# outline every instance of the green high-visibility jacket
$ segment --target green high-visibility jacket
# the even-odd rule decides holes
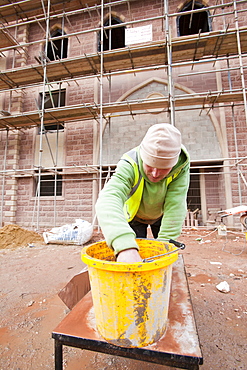
[[[125,202],[124,207],[124,211],[127,221],[130,222],[134,218],[138,211],[140,205],[143,192],[144,184],[144,179],[141,174],[140,170],[138,166],[138,157],[136,149],[132,149],[132,150],[124,154],[121,159],[129,162],[133,166],[134,172],[134,176],[135,178],[133,186],[127,200]],[[168,187],[169,183],[177,177],[181,170],[182,169],[178,169],[172,176],[166,177],[166,183]]]
[[[125,249],[134,248],[138,248],[135,240],[136,236],[134,231],[129,225],[129,221],[136,217],[150,223],[162,216],[161,226],[158,239],[175,239],[180,235],[183,222],[184,221],[187,209],[186,197],[189,184],[189,154],[183,146],[177,163],[163,180],[153,184],[145,175],[138,147],[123,155],[118,163],[115,173],[101,191],[98,199],[96,203],[96,212],[99,224],[106,240],[107,244],[113,248],[116,254]]]

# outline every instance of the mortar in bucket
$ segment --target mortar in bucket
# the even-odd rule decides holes
[[[143,347],[158,341],[165,331],[167,324],[168,308],[169,304],[172,269],[172,264],[177,260],[178,256],[177,248],[173,244],[155,240],[143,239],[136,239],[143,262],[133,263],[122,263],[116,262],[113,250],[107,246],[105,241],[98,242],[90,245],[83,248],[81,253],[82,261],[88,265],[96,323],[97,328],[101,336],[107,341],[118,346],[131,347]],[[151,256],[163,255],[157,258],[150,259]],[[145,259],[150,260],[145,263]]]

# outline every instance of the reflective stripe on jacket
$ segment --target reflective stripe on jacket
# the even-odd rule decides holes
[[[129,222],[133,219],[137,212],[140,204],[143,191],[144,183],[144,179],[141,174],[140,171],[138,164],[138,159],[137,150],[133,149],[123,155],[121,159],[126,161],[130,163],[132,166],[134,170],[134,183],[132,188],[125,203],[123,208],[125,216],[128,222]]]
[[[121,159],[126,161],[130,163],[134,170],[134,183],[126,201],[123,208],[125,216],[128,222],[132,221],[138,211],[141,201],[144,185],[144,179],[141,174],[139,167],[137,150],[135,148],[124,154]],[[171,176],[166,179],[167,186],[177,177],[181,170],[181,169]]]

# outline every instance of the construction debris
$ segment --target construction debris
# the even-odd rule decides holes
[[[225,281],[223,281],[217,285],[216,284],[216,288],[220,291],[224,293],[229,293],[230,291],[230,287],[228,283]]]

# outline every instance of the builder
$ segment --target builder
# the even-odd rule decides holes
[[[117,165],[116,171],[100,193],[96,205],[96,211],[99,223],[107,243],[113,248],[118,262],[125,262],[129,263],[141,261],[135,238],[146,238],[148,224],[151,228],[153,237],[160,240],[175,239],[180,235],[187,208],[186,200],[189,183],[189,154],[181,143],[181,133],[173,126],[167,123],[151,125],[139,146],[124,154]]]

